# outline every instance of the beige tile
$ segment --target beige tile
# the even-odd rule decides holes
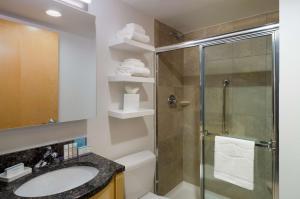
[[[200,73],[196,74],[193,76],[184,76],[184,85],[187,86],[196,86],[200,87],[200,74],[198,74]]]
[[[218,60],[223,59],[229,59],[233,57],[233,45],[231,44],[224,44],[220,45],[212,46],[205,48],[205,53],[206,61]]]
[[[265,24],[266,24],[266,15],[260,15],[256,16],[243,19],[238,20],[233,22],[233,26],[235,31],[242,30],[243,30],[256,27],[261,26]]]
[[[164,24],[157,20],[155,20],[155,46],[158,47],[174,44],[179,43],[184,41],[184,38],[180,39],[178,39],[170,34],[170,32],[178,32],[178,31],[171,27],[165,24]]]
[[[202,39],[207,37],[206,30],[206,28],[202,28],[204,29],[200,29],[190,33],[185,34],[185,41],[195,40],[198,39]]]
[[[240,41],[234,43],[233,46],[233,56],[236,58],[251,56],[252,54],[252,48],[251,39],[248,39]]]
[[[199,185],[199,175],[200,155],[200,154],[199,133],[199,132],[193,134],[187,133],[183,133],[183,177],[186,181],[194,184]]]
[[[252,56],[259,55],[265,55],[267,52],[267,37],[260,37],[256,38],[250,39],[251,40],[251,44]]]
[[[181,160],[182,158],[182,134],[180,134],[175,136],[174,136],[164,140],[158,142],[158,152],[159,164],[161,164],[164,166],[172,162],[177,162]]]
[[[171,137],[176,136],[180,134],[182,130],[182,120],[180,115],[168,114],[160,114],[158,117],[158,138],[161,142],[162,141]]]
[[[184,49],[184,60],[183,75],[186,76],[192,76],[199,75],[200,73],[199,55],[199,49],[196,47],[191,47],[193,48],[188,48]]]
[[[207,61],[206,63],[205,68],[206,75],[213,75],[228,74],[232,73],[233,69],[233,60],[231,59],[220,59],[218,60]]]
[[[262,56],[254,56],[239,58],[235,58],[233,61],[233,70],[232,68],[233,73],[246,73],[253,72],[266,71],[266,56],[264,55],[260,55]]]
[[[206,88],[205,95],[205,105],[207,113],[220,113],[222,112],[223,98],[223,89],[222,87],[216,88],[217,87],[213,87],[209,88]]]
[[[271,81],[269,78],[269,74],[272,72],[266,71],[261,71],[257,72],[253,72],[237,73],[232,74],[231,79],[231,84],[230,84],[233,88],[236,87],[242,87],[261,86],[267,86],[271,85]]]
[[[159,85],[172,86],[178,86],[182,85],[183,81],[183,59],[184,53],[183,55],[183,50],[174,50],[176,51],[164,52],[160,54],[159,55],[159,60],[158,73]]]
[[[271,23],[279,23],[279,11],[276,11],[272,12],[266,15],[266,21],[268,24]]]
[[[234,87],[232,92],[233,104],[233,113],[236,114],[241,114],[257,116],[265,116],[266,110],[266,88],[262,86],[256,86],[252,87]]]
[[[180,160],[179,162],[171,163],[165,166],[163,166],[159,165],[158,169],[159,181],[158,191],[159,195],[164,195],[174,188],[175,186],[181,182],[183,178],[182,175],[182,163]]]
[[[268,54],[266,57],[266,71],[270,71],[269,72],[273,71],[273,55],[272,54]]]

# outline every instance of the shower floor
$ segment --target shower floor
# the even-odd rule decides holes
[[[199,187],[187,182],[183,181],[179,184],[168,193],[165,196],[171,199],[184,199],[182,198],[189,199],[199,199],[200,197],[200,189]],[[205,199],[229,199],[229,198],[222,196],[213,192],[205,190]]]

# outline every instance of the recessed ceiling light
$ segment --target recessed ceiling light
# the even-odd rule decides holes
[[[62,15],[59,11],[55,10],[52,10],[50,9],[46,11],[46,14],[53,17],[61,17]]]

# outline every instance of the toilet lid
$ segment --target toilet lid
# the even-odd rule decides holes
[[[148,193],[139,199],[169,199],[169,198],[161,196],[159,196],[150,192]]]

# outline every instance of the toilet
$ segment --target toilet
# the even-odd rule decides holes
[[[125,166],[125,198],[128,199],[169,199],[166,197],[159,196],[153,193],[154,185],[154,181],[156,162],[156,158],[154,154],[150,151],[141,151],[143,152],[134,153],[116,160],[116,162]]]

